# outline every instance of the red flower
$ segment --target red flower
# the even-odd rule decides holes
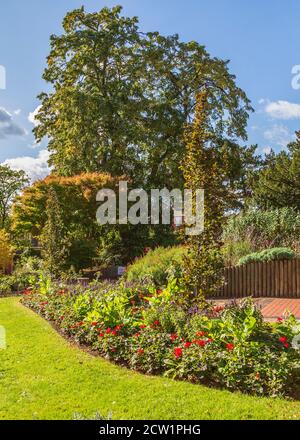
[[[284,342],[284,347],[287,348],[289,347],[289,343],[287,341],[285,344]]]
[[[98,323],[97,322],[93,322],[92,321],[91,326],[97,326]]]
[[[207,343],[212,342],[213,342],[213,339],[212,338],[208,338],[207,341]]]
[[[117,325],[115,328],[115,330],[118,330],[116,331],[121,330],[122,326],[121,325]]]
[[[279,339],[279,342],[283,343],[283,344],[287,342],[287,338],[285,336],[281,336]]]
[[[99,332],[98,336],[99,334],[99,337],[103,337],[104,335],[104,333],[103,332]]]
[[[182,348],[180,347],[178,347],[174,349],[174,354],[176,358],[177,358],[181,357],[182,353]]]
[[[117,332],[118,331],[115,330],[111,331],[111,334],[115,336],[116,334],[117,336]]]
[[[197,337],[201,337],[205,335],[207,333],[203,331],[198,331],[196,334]]]
[[[79,321],[77,325],[80,326],[84,325],[84,322],[82,320],[80,323]]]
[[[283,321],[283,318],[281,317],[277,317],[277,322],[279,322]]]
[[[156,325],[160,325],[160,322],[157,320],[155,320],[153,324]]]
[[[108,334],[111,333],[111,329],[109,326],[106,330],[107,335]]]
[[[158,289],[157,288],[156,292],[158,295],[162,293],[162,290]]]
[[[234,349],[234,344],[232,343],[227,343],[226,348],[228,349],[226,350],[230,350],[229,351]]]
[[[189,341],[185,342],[184,346],[185,348],[189,348],[191,346],[191,342],[187,342]]]
[[[204,340],[194,340],[191,342],[195,343],[195,344],[200,346],[203,347],[206,345],[206,341]]]
[[[178,337],[178,335],[176,334],[171,334],[170,336],[170,340],[173,341],[175,341]]]
[[[145,324],[141,324],[139,327],[142,329],[146,328],[146,325]]]
[[[140,335],[140,333],[136,333],[135,332],[134,337],[139,337]]]
[[[140,348],[139,349],[138,347],[137,352],[139,355],[143,355],[144,353],[144,349]]]

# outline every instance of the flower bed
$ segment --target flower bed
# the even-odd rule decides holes
[[[201,311],[196,306],[186,311],[174,301],[174,287],[160,291],[150,287],[116,284],[93,284],[87,290],[80,286],[68,288],[45,284],[35,289],[25,291],[22,300],[23,304],[31,308],[60,327],[62,332],[82,344],[86,344],[108,359],[124,364],[133,369],[147,373],[164,374],[174,378],[216,385],[253,394],[274,396],[288,394],[294,387],[298,376],[300,361],[299,351],[290,344],[294,335],[300,332],[300,328],[293,316],[283,319],[279,318],[276,324],[270,324],[263,321],[261,313],[249,298],[239,304],[233,303],[225,307],[209,307]]]

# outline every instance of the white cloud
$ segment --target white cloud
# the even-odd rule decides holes
[[[286,126],[278,124],[274,124],[274,125],[269,128],[270,129],[265,130],[263,134],[265,139],[272,143],[273,144],[282,148],[286,147],[288,143],[292,141],[294,137],[294,135],[290,133],[289,129]]]
[[[267,147],[263,148],[263,153],[267,154],[265,155],[270,154],[271,150],[271,148],[270,147]]]
[[[36,158],[28,156],[19,157],[5,160],[3,164],[7,165],[16,170],[24,170],[29,177],[32,181],[40,179],[46,177],[50,173],[50,169],[48,165],[49,154],[49,150],[41,150]]]
[[[15,109],[13,113],[16,115],[19,115],[21,113],[21,109],[16,109],[16,111]]]
[[[280,100],[272,102],[268,102],[265,107],[265,112],[273,118],[278,119],[282,119],[286,120],[291,119],[299,119],[300,117],[300,104],[292,103],[287,101],[281,100]]]
[[[41,105],[39,105],[34,111],[29,113],[28,116],[28,121],[30,122],[35,126],[39,125],[39,122],[40,121],[36,120],[36,116],[38,113],[41,107]]]
[[[0,108],[0,139],[3,139],[9,136],[23,136],[27,134],[26,130],[18,125],[13,120],[12,114],[8,112],[5,108],[1,107]]]

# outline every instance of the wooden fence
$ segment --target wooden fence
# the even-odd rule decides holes
[[[248,296],[260,297],[277,297],[300,298],[300,259],[294,259],[290,260],[282,260],[267,262],[259,262],[251,263],[242,266],[225,268],[225,283],[219,294],[220,297],[236,297],[236,298]]]

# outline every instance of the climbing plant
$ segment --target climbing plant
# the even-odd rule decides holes
[[[195,211],[195,190],[204,188],[204,230],[201,234],[188,236],[187,241],[189,251],[184,260],[183,277],[189,293],[189,299],[199,301],[205,296],[215,294],[222,282],[222,271],[223,263],[221,251],[222,241],[222,230],[224,219],[224,207],[228,196],[224,182],[228,161],[225,155],[220,152],[215,134],[210,129],[208,123],[210,109],[209,90],[203,89],[197,96],[194,120],[185,130],[186,154],[182,167],[186,188],[193,190],[193,207]]]

